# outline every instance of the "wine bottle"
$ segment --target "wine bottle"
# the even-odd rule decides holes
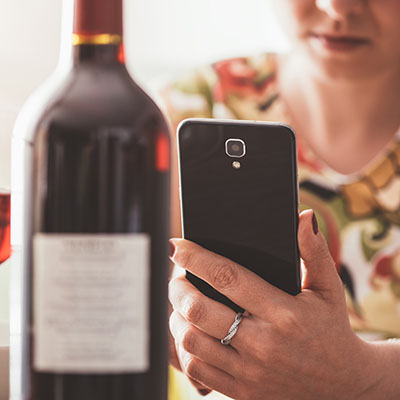
[[[159,400],[167,397],[167,302],[169,210],[169,155],[170,139],[166,122],[155,104],[132,79],[125,66],[122,27],[122,0],[75,0],[73,39],[73,65],[66,79],[39,116],[32,134],[25,137],[25,216],[28,220],[24,244],[26,286],[29,309],[25,319],[27,336],[22,344],[26,366],[25,392],[30,400]]]

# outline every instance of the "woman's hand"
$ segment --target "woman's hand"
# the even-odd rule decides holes
[[[299,246],[305,268],[301,294],[292,296],[274,287],[247,269],[225,258],[210,252],[191,242],[181,239],[174,239],[170,241],[175,248],[172,261],[208,282],[212,286],[250,313],[241,323],[237,333],[228,347],[220,343],[220,339],[226,336],[235,318],[235,311],[205,296],[183,277],[174,278],[170,283],[170,300],[174,309],[170,319],[170,329],[177,345],[177,353],[183,370],[190,379],[239,400],[296,399],[345,399],[368,398],[367,394],[381,378],[377,374],[376,349],[358,338],[351,329],[348,319],[343,287],[323,236],[319,231],[312,210],[301,213],[298,234]]]
[[[175,341],[170,332],[169,333],[169,361],[172,366],[176,369],[182,372],[182,368],[177,353],[179,349],[179,344]],[[203,385],[199,381],[194,380],[189,377],[189,380],[199,393],[200,395],[204,396],[210,393],[212,391]],[[171,304],[169,302],[169,315],[171,315],[173,311]]]

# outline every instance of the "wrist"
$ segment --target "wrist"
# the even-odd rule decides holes
[[[396,343],[391,341],[368,342],[360,339],[360,346],[362,354],[359,365],[360,367],[360,380],[361,384],[356,399],[369,400],[382,399],[389,400],[400,399],[400,381],[398,377],[398,373],[400,366],[400,341]]]

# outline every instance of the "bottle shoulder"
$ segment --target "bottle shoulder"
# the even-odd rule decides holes
[[[70,111],[74,116],[85,114],[88,120],[92,116],[97,120],[108,117],[113,117],[117,119],[118,115],[127,114],[133,115],[145,112],[145,110],[157,112],[158,108],[149,96],[134,81],[124,66],[102,66],[88,65],[73,69],[69,78],[69,82],[64,88],[63,92],[59,94],[53,103],[51,110],[54,113],[60,112],[68,114]]]
[[[65,90],[65,88],[68,83],[69,71],[62,68],[57,68],[49,78],[48,78],[31,94],[23,105],[17,117],[13,132],[13,136],[15,139],[31,143],[33,139],[37,126],[46,113],[60,97]]]
[[[71,71],[62,88],[43,110],[31,140],[42,134],[50,134],[52,126],[57,126],[57,132],[66,131],[72,133],[92,132],[100,128],[106,127],[110,128],[142,126],[146,124],[157,125],[166,132],[168,129],[162,113],[152,99],[134,82],[129,73],[124,67],[102,66],[81,66]]]

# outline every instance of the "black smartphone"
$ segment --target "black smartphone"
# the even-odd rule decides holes
[[[295,295],[300,292],[300,261],[297,241],[298,219],[298,189],[296,141],[294,132],[286,125],[274,123],[207,119],[188,119],[183,121],[178,128],[178,146],[183,237],[236,262],[249,269],[267,281],[290,294]],[[202,280],[187,271],[186,275],[188,280],[206,295],[229,306],[236,311],[242,311],[242,309]]]

